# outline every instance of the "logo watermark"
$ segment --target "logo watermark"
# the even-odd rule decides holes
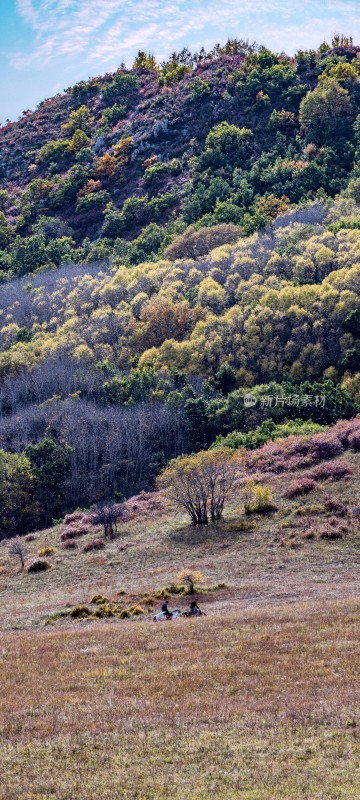
[[[261,408],[292,407],[301,408],[313,406],[320,408],[325,408],[326,399],[326,395],[290,395],[286,396],[278,395],[264,395],[257,398],[254,394],[248,393],[244,395],[243,400],[245,408],[249,408],[257,406]]]

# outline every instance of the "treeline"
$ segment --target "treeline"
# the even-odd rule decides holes
[[[186,432],[183,425],[181,412],[158,405],[142,404],[134,408],[100,408],[93,403],[77,400],[54,400],[39,406],[30,406],[17,414],[2,420],[0,439],[0,538],[21,534],[38,527],[51,524],[53,519],[78,506],[87,507],[99,500],[111,498],[122,499],[142,490],[153,488],[155,477],[168,460],[186,451],[188,444]]]

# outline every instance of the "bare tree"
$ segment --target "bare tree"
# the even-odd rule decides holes
[[[117,522],[121,519],[125,519],[125,509],[124,504],[114,502],[110,500],[101,502],[96,505],[94,510],[90,515],[91,522],[95,525],[102,525],[104,528],[104,533],[105,537],[113,538],[117,528]]]
[[[9,556],[19,557],[21,564],[21,568],[23,569],[25,565],[26,550],[22,543],[20,539],[16,539],[12,541],[9,547]]]

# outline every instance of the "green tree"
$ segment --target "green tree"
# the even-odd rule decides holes
[[[0,540],[18,534],[23,534],[36,524],[38,518],[36,504],[34,500],[34,478],[29,459],[23,454],[19,455],[10,453],[0,450]]]
[[[36,445],[28,445],[24,452],[30,463],[32,471],[36,481],[36,497],[41,506],[44,522],[49,523],[55,513],[64,510],[65,500],[66,483],[70,473],[72,448],[66,444],[61,445],[49,438],[45,438]]]
[[[342,87],[333,79],[328,79],[321,84],[313,91],[308,93],[303,99],[300,105],[300,122],[307,141],[320,146],[328,144],[335,148],[345,139],[350,139],[352,135],[353,106],[347,90]]]

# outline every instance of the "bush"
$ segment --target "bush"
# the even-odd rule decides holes
[[[345,516],[347,513],[347,507],[343,503],[333,498],[329,497],[325,499],[324,506],[326,510],[333,514],[337,514],[340,516]]]
[[[131,614],[129,609],[123,609],[119,614],[118,616],[121,618],[128,618],[132,615]]]
[[[134,616],[137,616],[145,613],[143,608],[140,606],[134,606],[134,607],[130,609],[130,614]]]
[[[50,566],[48,562],[42,559],[39,558],[34,560],[28,565],[27,570],[28,573],[37,573],[42,572],[47,570],[51,567]]]
[[[85,516],[83,512],[74,512],[70,514],[67,514],[64,518],[64,525],[68,525],[74,522],[78,522],[83,520]]]
[[[272,490],[270,486],[257,484],[253,481],[247,481],[245,485],[245,496],[244,500],[245,512],[246,514],[257,513],[266,513],[278,510],[273,501]]]
[[[93,597],[90,602],[92,603],[90,604],[98,604],[96,605],[102,604],[106,604],[110,602],[108,598],[99,594],[98,594],[94,596]]]
[[[64,541],[63,545],[64,549],[70,550],[71,549],[75,549],[77,548],[77,544],[75,540],[71,539],[68,539]]]
[[[89,528],[82,525],[78,525],[80,526],[69,528],[61,533],[61,537],[60,537],[63,542],[67,540],[78,538],[85,535],[89,533]]]
[[[69,612],[69,616],[72,618],[77,619],[82,618],[86,618],[92,615],[92,613],[90,609],[85,605],[80,605],[72,608]]]
[[[117,611],[117,607],[113,608],[108,604],[99,604],[96,610],[93,614],[96,618],[109,618],[114,617]]]
[[[185,583],[187,587],[186,594],[192,595],[195,591],[195,584],[200,584],[204,583],[205,579],[203,573],[197,570],[188,569],[184,569],[179,572],[177,576],[177,580],[181,583]]]
[[[317,481],[330,479],[336,481],[340,480],[349,475],[353,475],[353,469],[349,464],[341,460],[339,460],[334,462],[326,464],[320,464],[315,467],[308,473],[309,477]]]
[[[360,431],[352,433],[349,437],[348,442],[351,449],[356,451],[360,451]]]
[[[38,556],[41,557],[53,555],[55,552],[54,548],[49,546],[43,548],[38,551]]]
[[[105,545],[105,543],[103,539],[98,538],[89,542],[84,546],[83,551],[85,553],[92,551],[103,549],[104,549]]]
[[[290,498],[295,497],[299,495],[308,493],[316,488],[316,484],[315,480],[309,478],[303,477],[293,481],[288,487],[284,495]]]

